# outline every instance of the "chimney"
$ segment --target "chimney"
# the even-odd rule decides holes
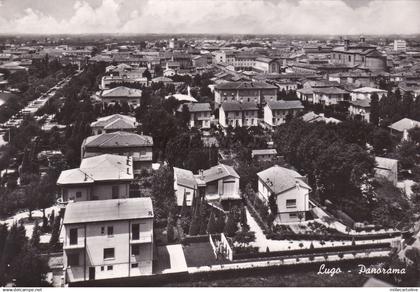
[[[345,50],[348,50],[349,49],[350,41],[349,39],[345,39],[344,42],[344,46]]]

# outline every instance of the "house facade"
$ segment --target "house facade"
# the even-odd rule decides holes
[[[222,127],[226,128],[231,125],[233,128],[238,127],[247,126],[245,127],[258,126],[258,107],[256,103],[250,102],[224,102],[219,109],[219,123]]]
[[[153,271],[153,210],[151,198],[132,198],[128,199],[105,200],[84,202],[76,202],[68,204],[63,221],[64,236],[63,249],[63,261],[65,282],[70,283],[93,280],[131,277],[145,275],[151,275]]]
[[[291,101],[279,100],[277,101],[268,101],[264,108],[264,123],[271,127],[278,126],[286,122],[287,117],[293,118],[300,112],[304,109],[303,105],[302,105],[301,101]]]
[[[71,169],[62,171],[57,181],[57,185],[61,188],[61,202],[66,203],[70,201],[79,201],[100,200],[130,198],[130,185],[134,179],[133,164],[132,158],[118,155],[105,154],[97,156],[83,159],[79,168]]]
[[[351,101],[350,100],[348,109],[350,117],[359,117],[364,121],[368,122],[369,124],[370,118],[370,101],[371,100],[368,99],[364,100],[359,100]]]
[[[274,200],[276,208],[275,212],[277,212],[275,222],[280,223],[298,222],[306,219],[306,213],[310,210],[309,205],[309,195],[311,188],[305,183],[304,179],[300,174],[293,170],[285,168],[276,165],[258,173],[258,196],[265,204],[269,205],[269,200]]]
[[[189,122],[189,127],[203,128],[205,129],[210,128],[211,120],[211,114],[212,112],[211,107],[209,103],[187,103],[183,105],[187,106],[189,113],[190,117]],[[182,112],[184,106],[179,106],[181,107],[177,110]]]
[[[129,106],[138,107],[140,106],[142,91],[139,89],[135,89],[121,86],[110,89],[107,89],[102,91],[99,97],[104,104],[113,104],[127,102]]]
[[[184,201],[185,196],[186,206],[192,206],[193,197],[197,190],[197,183],[192,171],[175,167],[173,168],[174,174],[174,187],[177,206],[182,206]]]
[[[375,178],[380,179],[385,179],[385,180],[390,182],[395,186],[397,186],[398,178],[398,160],[388,158],[380,157],[375,157],[376,166],[375,167]]]
[[[243,81],[241,82],[227,82],[218,84],[214,87],[215,97],[215,103],[219,105],[224,103],[233,101],[252,102],[259,104],[264,103],[269,100],[276,100],[277,97],[278,87],[267,83],[261,82],[257,82]]]
[[[142,168],[151,168],[153,157],[153,141],[152,137],[144,135],[140,135],[133,133],[118,131],[119,132],[105,133],[88,137],[82,142],[81,151],[82,158],[90,157],[106,153],[119,155],[130,156],[133,160],[134,170],[135,174],[139,174]]]

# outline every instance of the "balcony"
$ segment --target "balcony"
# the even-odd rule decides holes
[[[135,244],[148,243],[152,243],[153,241],[153,235],[150,233],[142,235],[138,236],[140,237],[135,238],[131,237],[130,240],[130,244]]]
[[[84,241],[80,241],[76,244],[67,244],[63,245],[63,249],[66,250],[72,250],[83,249],[85,248]]]

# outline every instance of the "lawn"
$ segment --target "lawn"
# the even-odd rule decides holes
[[[221,264],[215,257],[211,246],[209,242],[200,242],[198,243],[189,243],[188,245],[184,245],[183,248],[188,268],[189,267],[193,267],[206,266],[210,265]]]

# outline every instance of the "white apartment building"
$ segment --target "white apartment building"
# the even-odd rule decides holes
[[[67,206],[63,222],[64,233],[63,254],[64,275],[66,283],[115,278],[121,278],[145,275],[151,275],[153,271],[153,210],[151,198],[132,198],[130,199],[123,199],[77,202],[71,203]]]

